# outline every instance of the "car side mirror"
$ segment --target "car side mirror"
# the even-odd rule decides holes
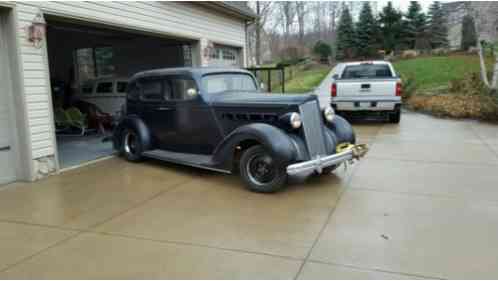
[[[337,79],[339,78],[338,74],[335,74],[331,77],[336,80]]]
[[[197,90],[194,88],[190,88],[188,89],[187,90],[187,94],[189,98],[193,98],[197,96],[198,94]]]

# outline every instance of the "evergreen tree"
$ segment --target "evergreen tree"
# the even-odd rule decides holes
[[[344,4],[342,11],[337,30],[337,59],[349,59],[354,56],[355,44],[355,32],[352,17],[347,7]]]
[[[416,1],[411,1],[407,12],[405,16],[404,27],[404,33],[405,41],[408,47],[412,49],[424,49],[429,47],[429,41],[427,37],[427,22],[426,15],[422,11],[420,4]]]
[[[369,2],[365,2],[362,7],[359,18],[359,20],[356,26],[356,41],[357,55],[367,58],[374,57],[379,47],[378,43],[379,41],[379,30],[377,20],[374,18],[371,7]]]
[[[393,2],[389,2],[383,9],[379,16],[379,20],[380,28],[382,39],[382,47],[388,54],[394,50],[402,48],[400,41],[403,41],[402,37],[403,35],[403,28],[402,13],[393,8],[392,3]]]
[[[448,37],[447,39],[448,34],[447,21],[446,16],[439,1],[435,1],[430,7],[428,12],[429,16],[429,20],[428,29],[430,43],[432,48],[444,48],[448,47]]]
[[[465,51],[469,49],[471,47],[476,47],[477,45],[477,36],[473,17],[469,15],[466,15],[462,20],[462,28],[461,45],[461,49]]]

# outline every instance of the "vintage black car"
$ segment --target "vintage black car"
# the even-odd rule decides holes
[[[114,131],[114,146],[128,161],[138,161],[145,157],[227,173],[238,172],[249,189],[258,192],[273,192],[283,187],[289,175],[308,173],[329,173],[341,163],[362,156],[366,151],[366,147],[355,145],[355,135],[349,123],[335,114],[331,107],[321,110],[316,95],[270,94],[261,92],[257,79],[248,71],[237,69],[203,68],[169,68],[142,72],[133,76],[129,83],[126,105],[126,113]]]

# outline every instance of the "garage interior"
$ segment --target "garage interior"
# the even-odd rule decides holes
[[[95,24],[70,21],[57,17],[45,16],[47,23],[47,48],[56,136],[59,165],[61,169],[67,168],[110,155],[114,153],[110,139],[112,128],[119,116],[123,104],[126,81],[134,74],[140,71],[159,68],[187,66],[192,66],[192,47],[195,41],[153,36],[149,34],[120,30]],[[109,113],[109,104],[112,104],[113,110]]]

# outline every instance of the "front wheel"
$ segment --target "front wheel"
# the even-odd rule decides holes
[[[286,169],[277,164],[275,160],[268,151],[266,151],[262,145],[256,145],[258,146],[253,146],[244,151],[239,163],[240,175],[248,188],[252,191],[266,193],[270,193],[275,192],[283,188],[287,179]]]

